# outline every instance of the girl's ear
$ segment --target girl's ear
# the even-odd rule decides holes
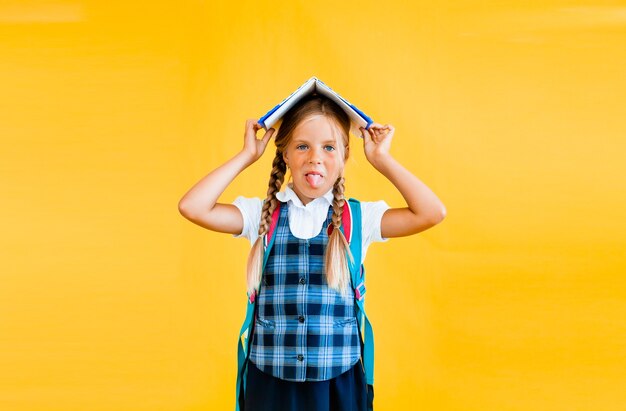
[[[282,154],[283,160],[284,161],[287,166],[288,164],[288,160],[286,151],[285,150]]]

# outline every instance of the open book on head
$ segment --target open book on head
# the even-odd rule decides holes
[[[281,102],[260,118],[258,122],[262,125],[265,130],[270,128],[279,121],[288,110],[296,103],[305,96],[315,92],[331,99],[341,107],[347,113],[351,120],[351,130],[354,135],[361,137],[360,127],[368,128],[373,122],[373,120],[352,104],[329,87],[319,79],[313,76]]]

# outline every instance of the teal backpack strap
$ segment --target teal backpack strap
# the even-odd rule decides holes
[[[359,330],[364,333],[363,337],[364,343],[363,356],[366,380],[368,385],[373,385],[374,381],[374,347],[373,330],[364,308],[365,282],[365,267],[361,264],[362,252],[362,220],[360,202],[354,198],[350,198],[348,202],[350,215],[350,225],[348,226],[350,230],[349,237],[350,250],[353,256],[354,260],[351,264],[349,263],[351,275],[351,282],[354,289],[356,302],[358,309],[358,318]]]
[[[245,393],[247,370],[247,362],[251,341],[251,334],[254,322],[255,306],[257,293],[253,291],[252,295],[248,293],[248,299],[245,319],[241,328],[238,341],[238,362],[236,386],[236,411],[241,411],[241,407],[240,400],[244,400],[240,396]],[[263,256],[262,275],[272,246],[275,238],[274,234],[280,211],[280,202],[277,202],[277,205],[272,215],[272,220],[268,232],[263,240],[264,247],[265,251]],[[243,384],[243,394],[241,390]]]

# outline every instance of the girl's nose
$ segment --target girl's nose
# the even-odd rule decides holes
[[[315,150],[310,150],[309,163],[319,164],[321,161],[321,157],[319,151],[314,149]]]

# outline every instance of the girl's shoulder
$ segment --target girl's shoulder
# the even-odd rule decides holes
[[[253,205],[258,204],[262,204],[264,200],[258,197],[252,197],[238,196],[233,202],[233,204]]]
[[[369,221],[373,218],[376,219],[376,215],[382,217],[385,211],[391,208],[383,199],[378,201],[359,201],[361,209],[362,215],[362,219],[365,221]]]
[[[389,240],[381,236],[381,224],[384,213],[391,208],[383,199],[378,201],[360,201],[362,220],[361,226],[362,228],[362,234],[364,254],[371,242],[384,242]]]
[[[243,220],[243,227],[241,235],[233,235],[235,238],[244,237],[249,239],[253,243],[258,236],[258,225],[260,220],[263,203],[263,199],[256,197],[249,197],[239,196],[231,203],[234,205],[240,210]]]

